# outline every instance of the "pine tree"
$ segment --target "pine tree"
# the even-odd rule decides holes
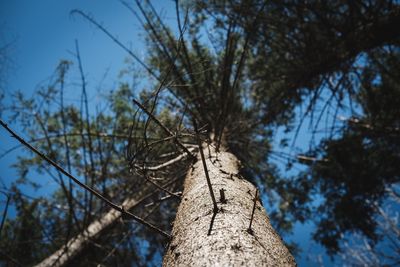
[[[276,126],[293,124],[296,107],[308,98],[313,99],[306,112],[315,108],[316,99],[325,91],[353,97],[356,86],[350,81],[359,55],[398,46],[400,10],[395,2],[338,1],[298,3],[294,1],[197,1],[192,3],[176,4],[177,35],[164,23],[151,4],[136,1],[135,9],[126,4],[147,30],[148,62],[141,61],[91,17],[80,11],[74,11],[93,23],[127,51],[157,82],[152,89],[134,95],[129,85],[123,84],[109,99],[110,111],[90,118],[86,94],[85,81],[82,74],[82,108],[63,107],[55,112],[50,104],[58,96],[62,104],[65,76],[69,63],[61,62],[54,84],[40,95],[44,104],[18,96],[23,108],[14,114],[27,129],[29,138],[54,161],[61,163],[70,174],[82,177],[88,187],[97,189],[103,199],[97,200],[92,192],[79,190],[59,173],[52,173],[38,156],[22,159],[16,164],[24,178],[33,166],[40,172],[48,172],[62,187],[53,197],[67,208],[61,211],[51,211],[41,223],[50,223],[55,235],[39,254],[53,254],[42,262],[43,266],[53,265],[102,263],[110,265],[151,262],[162,249],[163,244],[168,243],[164,261],[165,266],[178,265],[295,265],[294,259],[277,233],[273,229],[260,200],[254,183],[281,194],[281,201],[290,205],[280,205],[282,214],[292,216],[293,220],[305,221],[310,212],[308,205],[311,199],[308,193],[318,184],[314,180],[301,178],[292,183],[278,175],[274,167],[266,161],[271,152],[271,138]],[[337,243],[342,232],[367,228],[366,235],[372,231],[367,223],[351,224],[352,216],[340,216],[335,212],[332,220],[344,220],[335,228],[330,227],[333,221],[322,221],[316,237],[335,253],[339,250]],[[178,203],[160,200],[173,199],[180,201],[170,236],[168,232]],[[314,165],[316,176],[324,176],[324,165]],[[115,211],[108,211],[104,199],[112,199]],[[146,242],[150,246],[146,256],[138,249]],[[123,140],[127,140],[126,163],[121,155],[125,150]],[[134,227],[125,223],[128,219],[139,221]],[[330,202],[324,214],[333,214]],[[38,255],[32,258],[31,263],[38,263]],[[333,79],[338,86],[328,86]],[[78,56],[78,66],[82,71],[81,60]],[[327,145],[334,149],[335,140]],[[38,141],[38,133],[46,137]],[[30,116],[35,111],[35,123]],[[359,102],[368,104],[368,98]],[[214,33],[206,31],[212,26]],[[340,150],[347,147],[339,143]],[[338,190],[331,188],[334,195]]]

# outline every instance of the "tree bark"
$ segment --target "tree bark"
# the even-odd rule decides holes
[[[113,209],[101,216],[101,217],[90,224],[84,231],[85,232],[79,234],[70,240],[58,250],[38,264],[34,267],[49,267],[47,266],[58,267],[65,266],[81,252],[84,250],[89,242],[94,239],[102,232],[107,228],[113,224],[121,217],[121,213],[118,211]],[[150,195],[143,192],[142,197],[130,198],[125,200],[122,205],[128,211],[140,203],[146,198]]]
[[[202,162],[200,157],[188,173],[184,183],[184,190],[181,203],[178,209],[173,228],[171,241],[163,260],[163,266],[292,266],[296,266],[295,260],[283,243],[281,238],[272,227],[268,217],[259,199],[254,200],[256,193],[256,187],[239,175],[240,163],[234,155],[226,151],[216,153],[214,148],[210,146],[203,149],[206,160],[206,165],[211,182],[213,191],[217,200],[218,212],[213,213],[213,205]],[[249,228],[254,202],[256,203],[251,230]],[[225,197],[225,201],[221,195],[222,190]]]
[[[219,210],[215,215],[213,211],[213,204],[207,184],[205,173],[200,156],[187,175],[185,180],[183,196],[177,213],[172,232],[173,236],[163,261],[163,266],[237,266],[241,265],[252,266],[296,266],[295,260],[283,243],[280,237],[273,229],[259,199],[257,199],[251,231],[248,231],[256,192],[256,187],[239,175],[240,164],[237,158],[231,153],[224,151],[216,153],[213,147],[207,147],[203,150],[206,157],[206,164]],[[114,223],[122,215],[117,211],[111,210],[99,219],[90,224],[86,230],[69,241],[61,248],[38,264],[37,267],[52,266],[65,266],[83,250],[89,242]],[[123,204],[124,208],[129,209],[138,204],[148,194],[140,199],[127,199]],[[221,199],[221,188],[226,199]],[[213,217],[213,226],[210,226]]]

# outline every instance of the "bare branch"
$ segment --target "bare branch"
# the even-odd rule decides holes
[[[249,226],[247,230],[247,231],[249,234],[253,234],[253,232],[252,228],[251,228],[254,216],[256,205],[258,197],[258,190],[257,188],[255,194],[254,198],[253,207],[251,216]]]
[[[0,125],[5,129],[15,138],[21,143],[50,164],[54,167],[59,171],[71,179],[78,185],[98,198],[106,203],[112,208],[120,212],[124,215],[131,218],[136,221],[146,226],[156,232],[160,234],[169,239],[171,236],[167,233],[153,225],[145,221],[141,218],[127,211],[121,206],[119,206],[108,199],[92,188],[88,186],[80,181],[75,177],[69,173],[56,163],[24,140],[23,138],[18,135],[12,130],[0,118]]]
[[[215,196],[213,191],[212,186],[207,168],[207,167],[203,150],[202,145],[200,139],[198,135],[198,131],[197,124],[195,120],[193,120],[193,124],[195,129],[195,131],[197,134],[197,140],[201,157],[202,162],[209,189],[210,195],[212,199],[213,205],[213,211],[215,215],[218,211],[218,208]]]
[[[134,99],[131,100],[150,117],[157,125],[161,127],[162,130],[172,137],[176,137],[176,134],[174,133],[170,130],[163,124],[150,112],[144,107],[141,103]],[[195,158],[195,157],[177,138],[173,138],[174,142],[188,154],[191,158]]]
[[[177,195],[170,191],[164,187],[159,185],[155,182],[154,182],[152,178],[147,175],[147,173],[144,173],[144,175],[145,179],[160,190],[166,193],[171,196],[176,197],[178,199],[180,199],[180,196]]]
[[[174,196],[175,195],[179,196],[181,196],[182,192],[180,191],[178,192],[174,192],[174,195],[172,195],[170,195],[162,197],[161,198],[156,200],[156,201],[146,204],[145,207],[148,207],[159,203],[160,202],[167,200],[168,200],[174,197]]]
[[[183,154],[181,154],[173,159],[170,160],[161,164],[156,166],[152,166],[144,167],[144,170],[149,171],[157,171],[167,167],[179,161],[184,158],[188,155],[185,151]],[[188,148],[188,151],[192,152],[196,149],[192,148]],[[135,166],[138,167],[140,166]]]
[[[81,16],[87,20],[94,25],[104,33],[113,41],[124,50],[131,56],[144,68],[154,77],[157,79],[159,79],[157,75],[137,56],[129,49],[123,44],[106,29],[100,24],[91,17],[85,13],[80,10],[75,9],[70,12],[71,15],[77,14]]]

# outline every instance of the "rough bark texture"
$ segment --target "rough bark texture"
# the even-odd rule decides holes
[[[239,162],[235,156],[227,151],[216,154],[212,148],[205,148],[206,162],[214,193],[218,202],[219,211],[215,216],[210,235],[209,230],[213,215],[213,206],[206,180],[204,169],[200,158],[189,172],[185,180],[182,200],[178,209],[172,233],[172,239],[163,260],[163,266],[296,266],[295,260],[283,243],[280,237],[271,226],[269,219],[259,200],[256,201],[256,207],[252,224],[252,234],[247,231],[250,222],[256,190],[254,185],[240,177],[238,173],[239,167]],[[222,203],[220,193],[223,188],[227,203]]]
[[[97,236],[105,229],[111,225],[116,222],[117,219],[121,217],[121,213],[119,211],[112,209],[104,215],[99,219],[93,222],[86,228],[84,232],[69,240],[66,245],[63,246],[58,250],[38,264],[34,267],[46,267],[51,266],[58,267],[67,265],[70,260],[74,258],[85,248],[87,244]],[[122,206],[126,209],[129,210],[141,201],[141,199],[128,199],[123,202]]]

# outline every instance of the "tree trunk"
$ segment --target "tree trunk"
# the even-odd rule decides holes
[[[83,232],[72,238],[64,245],[58,250],[38,264],[34,267],[46,267],[50,266],[55,267],[65,266],[72,260],[81,252],[84,250],[89,242],[94,239],[107,228],[113,224],[121,217],[121,213],[117,210],[111,209],[111,210],[90,224]],[[139,195],[144,197],[139,197],[127,199],[123,202],[122,206],[127,210],[131,209],[140,203],[150,195],[145,193],[149,190],[144,190],[146,191]],[[155,193],[154,192],[149,194],[151,195]]]
[[[283,243],[280,237],[273,229],[261,203],[257,198],[251,231],[248,231],[256,192],[256,187],[241,177],[238,173],[240,163],[234,155],[225,151],[216,154],[213,147],[204,149],[208,171],[219,210],[214,217],[213,206],[203,166],[200,157],[189,172],[185,180],[182,200],[177,213],[172,233],[173,238],[164,257],[163,266],[208,266],[212,265],[231,266],[245,265],[250,266],[295,266],[296,264],[293,257]],[[68,243],[37,265],[37,267],[50,266],[65,266],[81,252],[89,242],[114,223],[122,215],[117,211],[111,210],[99,219],[90,224],[85,231],[67,242]],[[139,199],[129,199],[123,202],[124,208],[130,209],[149,196],[147,195]],[[222,199],[220,192],[222,188],[227,202]],[[210,225],[213,217],[213,224],[210,230]]]
[[[178,209],[173,228],[171,241],[163,260],[163,266],[296,266],[295,260],[283,243],[281,238],[272,227],[268,217],[259,199],[254,200],[256,195],[256,187],[239,175],[239,160],[232,154],[225,151],[216,153],[214,148],[207,146],[204,150],[206,164],[218,207],[218,213],[213,213],[213,205],[202,161],[200,157],[188,173],[184,183],[184,190],[181,203]],[[256,203],[251,230],[249,229],[254,203]],[[221,196],[221,192],[226,197]]]

